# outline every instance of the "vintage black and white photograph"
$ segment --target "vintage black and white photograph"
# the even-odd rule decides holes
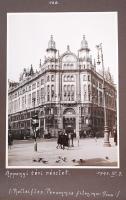
[[[59,12],[55,13],[7,13],[7,72],[6,125],[6,168],[47,168],[51,167],[76,168],[119,168],[119,121],[118,116],[119,112],[118,105],[118,44],[118,24],[117,20],[118,12]]]

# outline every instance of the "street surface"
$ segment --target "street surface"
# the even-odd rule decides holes
[[[33,167],[32,166],[44,167],[48,166],[69,166],[67,167],[76,166],[74,167],[81,166],[96,166],[115,167],[117,166],[118,156],[118,146],[115,146],[113,139],[114,138],[110,138],[111,147],[104,147],[103,144],[103,138],[97,138],[99,139],[91,138],[83,138],[85,139],[80,139],[78,147],[78,143],[76,139],[74,139],[74,147],[69,147],[71,148],[66,147],[64,150],[59,148],[58,149],[56,148],[57,144],[57,140],[55,139],[38,139],[37,142],[37,152],[34,151],[34,141],[33,139],[27,140],[15,140],[12,145],[10,150],[9,148],[8,150],[8,166],[18,166],[22,167],[27,166]]]

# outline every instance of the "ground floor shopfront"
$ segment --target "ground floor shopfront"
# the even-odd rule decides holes
[[[36,129],[39,137],[57,137],[59,129],[60,130],[64,131],[67,133],[72,132],[78,137],[92,137],[96,135],[102,136],[103,135],[104,123],[104,116],[103,107],[93,106],[91,105],[93,104],[78,104],[74,103],[72,104],[64,103],[61,103],[57,104],[47,104],[37,107],[33,109],[27,109],[23,111],[8,116],[8,128],[11,133],[17,138],[22,139],[28,136],[32,136],[33,133],[32,128],[32,117],[37,113],[39,120],[39,125]],[[116,122],[116,115],[115,111],[107,109],[107,122],[109,129],[109,130],[111,134],[114,126],[115,126]]]

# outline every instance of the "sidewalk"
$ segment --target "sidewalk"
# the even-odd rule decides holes
[[[80,139],[79,146],[78,145],[77,140],[74,140],[74,147],[66,148],[65,150],[59,149],[56,148],[57,144],[57,141],[53,139],[47,140],[40,139],[37,143],[38,151],[34,153],[34,141],[14,141],[14,143],[12,147],[8,152],[8,165],[11,166],[37,166],[41,167],[52,166],[84,166],[86,169],[86,166],[94,166],[117,167],[118,155],[118,146],[115,146],[114,141],[113,143],[113,138],[110,138],[111,147],[104,147],[103,144],[103,138],[99,138],[96,140],[93,138],[88,138],[84,139]]]

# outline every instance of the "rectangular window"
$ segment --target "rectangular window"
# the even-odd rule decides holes
[[[51,88],[51,97],[54,98],[55,93],[54,89],[54,85],[52,85]]]

